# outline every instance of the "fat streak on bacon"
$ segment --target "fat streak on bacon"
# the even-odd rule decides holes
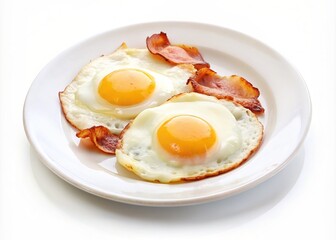
[[[76,135],[79,138],[90,138],[90,140],[94,143],[97,148],[106,153],[113,154],[115,154],[115,151],[119,140],[119,136],[112,133],[105,127],[103,126],[93,126],[93,127],[79,131]]]
[[[260,94],[259,90],[252,85],[252,84],[242,77],[236,75],[228,76],[220,76],[214,71],[208,68],[202,68],[197,71],[195,75],[188,80],[187,84],[191,84],[194,91],[200,93],[208,95],[214,96],[219,99],[224,99],[233,101],[240,104],[245,107],[249,109],[253,112],[259,114],[264,112],[264,108],[262,107],[260,102],[258,98]]]
[[[209,63],[205,62],[202,56],[196,47],[185,45],[171,45],[171,44],[165,32],[161,32],[158,34],[154,34],[146,39],[146,44],[148,49],[152,54],[159,55],[166,59],[168,61],[175,64],[192,64],[197,69],[205,67],[210,67]]]

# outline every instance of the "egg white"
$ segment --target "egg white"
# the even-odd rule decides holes
[[[161,59],[153,55],[146,49],[131,49],[124,44],[110,55],[102,56],[92,61],[84,67],[82,69],[71,83],[59,95],[63,111],[67,120],[75,127],[80,130],[94,126],[104,126],[114,133],[119,134],[124,127],[138,114],[145,109],[159,105],[163,103],[171,97],[177,94],[191,91],[190,86],[185,85],[188,78],[194,74],[195,70],[193,66],[188,64],[176,65],[172,65]],[[138,69],[153,76],[155,80],[155,89],[148,99],[138,104],[130,106],[117,106],[109,103],[98,94],[98,87],[101,80],[108,74],[116,70],[124,69],[126,68]]]
[[[254,114],[249,110],[241,106],[225,100],[217,100],[216,98],[196,93],[186,93],[174,97],[164,104],[158,107],[148,109],[139,114],[123,133],[122,140],[116,152],[116,156],[119,163],[142,178],[146,180],[165,183],[176,182],[183,180],[194,180],[216,175],[226,172],[236,167],[246,160],[259,145],[261,141],[263,133],[263,127]],[[163,150],[157,140],[156,130],[165,120],[181,114],[193,115],[203,119],[211,125],[217,134],[217,144],[208,152],[206,157],[202,159],[187,159],[181,160]]]

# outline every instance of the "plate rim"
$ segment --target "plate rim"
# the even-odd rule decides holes
[[[32,148],[34,149],[40,160],[43,164],[59,177],[74,186],[89,193],[106,199],[135,205],[150,206],[179,206],[199,204],[226,198],[245,191],[254,187],[275,175],[283,169],[298,152],[305,140],[310,128],[312,115],[312,106],[310,94],[306,82],[296,67],[281,54],[270,46],[255,38],[239,31],[222,26],[206,23],[186,21],[155,21],[153,22],[144,22],[122,26],[105,31],[91,36],[65,49],[58,54],[47,63],[36,76],[28,90],[27,94],[24,101],[23,110],[23,120],[24,130]],[[199,197],[195,196],[178,200],[156,199],[147,199],[136,197],[125,197],[118,194],[111,194],[88,185],[89,184],[84,184],[73,176],[71,177],[65,174],[57,168],[57,164],[49,159],[39,145],[32,137],[33,133],[32,133],[28,123],[27,115],[29,100],[33,85],[48,65],[52,64],[52,62],[80,45],[113,32],[117,32],[123,29],[134,27],[140,27],[146,25],[152,25],[155,24],[161,24],[165,25],[169,24],[188,25],[216,28],[222,31],[228,31],[246,38],[257,42],[275,54],[288,64],[297,75],[301,86],[304,87],[304,91],[308,101],[306,105],[304,106],[308,115],[306,119],[306,124],[301,132],[300,141],[298,141],[296,146],[289,156],[278,166],[257,179],[247,183],[240,187],[235,189],[217,194],[203,196]]]

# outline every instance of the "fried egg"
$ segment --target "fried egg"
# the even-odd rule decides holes
[[[122,133],[122,138],[116,151],[116,158],[119,163],[145,180],[166,183],[185,181],[198,180],[208,177],[219,175],[235,168],[247,160],[260,145],[263,134],[263,126],[251,111],[235,103],[225,100],[218,100],[217,98],[196,93],[186,93],[175,96],[161,106],[144,110],[128,125]]]
[[[110,55],[102,56],[92,61],[83,68],[69,85],[59,95],[63,111],[67,120],[75,127],[80,130],[96,126],[103,126],[109,129],[113,133],[118,134],[128,123],[132,119],[138,114],[145,109],[157,106],[163,103],[168,99],[177,94],[191,91],[190,86],[185,85],[188,78],[194,74],[195,70],[191,64],[172,65],[161,58],[153,55],[146,49],[139,49],[127,48],[126,44],[121,44],[123,45]]]

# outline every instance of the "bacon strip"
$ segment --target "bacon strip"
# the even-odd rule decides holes
[[[202,56],[196,47],[186,45],[172,46],[165,32],[161,32],[158,34],[154,34],[146,39],[146,44],[148,49],[152,54],[159,55],[166,59],[168,61],[175,64],[190,64],[194,65],[197,70],[204,67],[211,67],[207,62],[205,62]]]
[[[119,136],[112,133],[105,127],[103,126],[95,126],[90,128],[79,131],[76,135],[79,138],[85,138],[89,137],[92,142],[97,146],[97,148],[106,153],[113,154],[115,154],[115,151],[119,140]]]
[[[242,77],[235,75],[229,77],[223,76],[224,77],[219,76],[216,72],[208,68],[202,68],[197,71],[195,75],[190,78],[187,83],[188,84],[190,83],[194,91],[200,93],[217,97],[219,99],[225,99],[230,100],[236,102],[249,109],[255,113],[263,113],[264,109],[258,99],[260,94],[259,90],[252,85],[252,84]]]

